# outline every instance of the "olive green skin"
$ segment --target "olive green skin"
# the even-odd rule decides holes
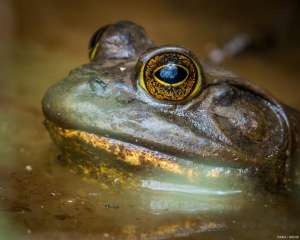
[[[94,60],[89,63],[71,71],[66,78],[49,88],[43,99],[43,109],[46,120],[64,129],[73,129],[106,137],[128,143],[170,156],[181,165],[193,167],[197,170],[198,165],[221,169],[222,175],[240,179],[245,183],[245,179],[254,179],[266,188],[274,190],[289,189],[294,183],[298,184],[299,135],[299,124],[300,114],[280,103],[266,91],[251,83],[229,72],[212,67],[197,59],[201,67],[203,83],[201,91],[197,96],[185,102],[176,103],[162,102],[147,94],[139,85],[139,68],[148,52],[156,48],[141,27],[130,22],[119,22],[105,28],[99,40],[101,47]],[[165,46],[155,51],[163,49],[181,49],[173,46]],[[196,182],[201,186],[201,181]]]

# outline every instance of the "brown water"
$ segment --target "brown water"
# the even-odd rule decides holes
[[[256,82],[270,91],[285,103],[294,107],[300,109],[299,79],[300,73],[298,65],[300,59],[299,34],[295,29],[299,20],[292,17],[296,1],[271,1],[263,4],[258,1],[247,2],[242,5],[237,1],[177,1],[162,1],[158,2],[142,1],[78,1],[74,2],[66,1],[17,1],[1,0],[0,5],[0,187],[0,239],[113,239],[115,235],[122,239],[132,239],[136,236],[157,240],[163,236],[187,238],[189,233],[197,233],[193,239],[260,239],[278,239],[284,237],[300,235],[300,218],[299,195],[281,196],[269,194],[262,196],[258,194],[236,211],[219,208],[213,211],[201,211],[201,206],[194,203],[200,200],[193,196],[182,197],[183,206],[172,209],[168,204],[170,199],[179,197],[167,194],[160,199],[168,199],[161,203],[147,191],[141,190],[137,193],[103,189],[100,183],[80,177],[57,162],[58,151],[54,146],[42,124],[43,119],[39,103],[48,86],[65,76],[69,70],[87,61],[86,45],[91,33],[101,25],[122,19],[134,20],[144,26],[152,38],[159,44],[176,43],[190,48],[204,58],[214,46],[227,40],[236,33],[243,32],[256,33],[257,28],[266,28],[281,16],[291,16],[288,22],[289,29],[281,30],[281,38],[277,47],[263,52],[251,52],[224,62],[224,66]],[[237,203],[233,201],[231,205],[233,210]]]

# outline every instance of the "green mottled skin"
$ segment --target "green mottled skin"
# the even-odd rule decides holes
[[[200,61],[205,83],[197,96],[187,102],[177,104],[161,102],[148,95],[142,90],[137,81],[138,70],[136,66],[138,58],[148,49],[153,47],[153,43],[146,35],[142,28],[130,22],[120,22],[108,27],[101,36],[100,42],[101,48],[93,61],[74,70],[64,79],[53,86],[48,90],[43,100],[43,110],[47,121],[65,129],[73,129],[106,137],[149,149],[156,152],[170,156],[180,164],[189,166],[204,173],[206,168],[218,170],[221,175],[231,179],[230,184],[244,186],[250,181],[272,190],[289,189],[294,183],[298,184],[297,160],[299,156],[299,122],[300,116],[298,112],[287,107],[276,100],[268,93],[257,86],[229,72],[211,67]],[[134,173],[134,170],[123,165],[117,166],[121,171]],[[93,150],[89,151],[89,146],[84,146],[85,150],[91,154],[100,154]],[[70,143],[61,141],[57,143],[63,148]],[[201,178],[191,182],[201,187]],[[68,153],[72,153],[72,144],[68,149]],[[209,184],[209,177],[205,184]]]

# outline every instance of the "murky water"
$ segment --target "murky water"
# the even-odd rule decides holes
[[[236,198],[221,199],[222,204],[195,194],[182,194],[161,191],[155,192],[140,188],[136,191],[122,191],[118,188],[107,189],[101,183],[74,173],[58,161],[57,157],[59,153],[51,141],[42,123],[43,119],[39,102],[48,86],[65,76],[69,70],[87,61],[86,43],[91,33],[101,25],[121,19],[130,19],[142,24],[157,43],[176,43],[190,48],[200,55],[205,57],[213,47],[229,38],[235,33],[243,31],[254,33],[258,25],[269,26],[275,17],[291,13],[289,9],[294,9],[294,1],[289,1],[284,5],[278,1],[258,5],[259,1],[239,6],[233,0],[231,4],[210,1],[162,1],[158,4],[146,1],[107,2],[103,1],[78,1],[70,5],[69,1],[17,1],[1,0],[0,5],[1,45],[0,52],[0,239],[134,239],[138,238],[159,239],[163,236],[171,238],[188,239],[255,239],[278,239],[289,236],[300,237],[300,216],[299,197],[296,193],[287,195],[257,194],[243,197],[243,202]],[[299,79],[299,47],[297,43],[298,35],[288,33],[276,48],[263,52],[251,52],[223,63],[225,67],[234,70],[270,90],[273,94],[284,102],[300,110]]]

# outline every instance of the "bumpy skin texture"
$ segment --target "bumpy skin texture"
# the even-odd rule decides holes
[[[144,54],[153,49],[153,44],[141,27],[129,22],[121,22],[108,26],[100,36],[100,47],[93,61],[74,70],[63,80],[49,88],[43,100],[43,108],[47,126],[54,140],[64,151],[71,152],[77,149],[71,147],[78,145],[85,146],[81,150],[91,157],[98,152],[105,152],[117,158],[111,161],[125,161],[124,169],[129,171],[126,164],[138,169],[155,168],[189,177],[196,176],[196,182],[206,176],[206,181],[212,178],[254,178],[265,187],[276,190],[289,187],[298,175],[296,164],[299,155],[299,113],[281,104],[267,92],[247,81],[229,72],[211,67],[200,61],[203,80],[200,93],[186,102],[174,103],[160,101],[148,95],[139,85],[138,79],[140,63],[138,59]]]

